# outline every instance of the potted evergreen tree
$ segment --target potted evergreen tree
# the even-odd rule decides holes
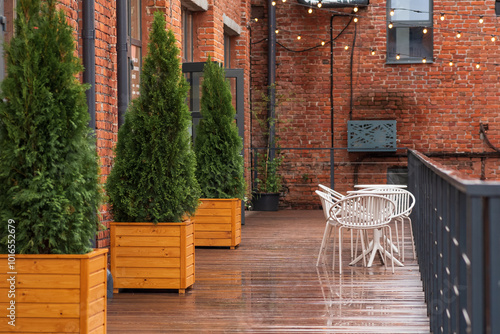
[[[162,13],[157,11],[154,15],[148,48],[141,75],[140,96],[133,101],[126,115],[124,125],[119,129],[114,166],[107,180],[106,188],[115,221],[111,223],[111,271],[113,275],[115,292],[122,288],[147,288],[178,289],[181,294],[194,283],[194,229],[190,216],[194,214],[199,203],[200,189],[195,176],[196,162],[188,128],[192,117],[185,102],[189,86],[181,72],[178,50],[173,32],[166,29],[166,23]]]
[[[87,86],[80,83],[77,75],[84,69],[75,54],[73,30],[67,22],[63,11],[57,9],[57,0],[18,0],[14,36],[6,47],[7,75],[1,86],[0,101],[0,266],[3,279],[2,286],[9,291],[0,295],[0,302],[7,307],[7,317],[0,326],[0,332],[37,332],[42,329],[48,332],[70,331],[76,333],[106,333],[106,321],[107,249],[92,250],[91,242],[99,226],[97,214],[102,196],[95,142],[90,128],[85,93]]]
[[[212,62],[210,56],[204,67],[204,74],[202,88],[201,106],[200,110],[202,117],[198,126],[195,141],[195,151],[198,165],[196,175],[201,187],[202,203],[197,211],[195,219],[195,229],[196,233],[195,246],[227,246],[234,248],[241,243],[241,202],[244,196],[245,187],[244,178],[244,163],[241,155],[243,144],[234,119],[236,112],[232,104],[232,98],[229,83],[225,80],[225,70],[214,62]]]

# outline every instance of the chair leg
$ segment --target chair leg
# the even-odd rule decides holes
[[[416,259],[416,255],[415,246],[414,238],[412,226],[412,222],[410,217],[405,217],[408,219],[410,231],[411,237],[411,241],[413,253],[413,259]]]
[[[332,272],[334,272],[335,266],[336,245],[336,237],[335,235],[336,231],[335,227],[332,227],[333,239],[333,255],[332,268]],[[339,245],[340,247],[340,242]]]
[[[339,248],[338,246],[339,254],[339,273],[341,276],[342,272],[342,252],[343,238],[342,227],[339,227]]]
[[[391,257],[392,269],[393,275],[395,271],[394,270],[394,258],[393,249],[391,246]],[[390,226],[388,224],[387,227],[389,230],[390,242],[392,245],[392,230]]]
[[[399,253],[401,254],[400,242],[399,235],[398,225],[398,221],[396,219],[395,224],[395,225],[397,240],[396,239],[397,243],[397,248]]]
[[[317,260],[316,266],[319,266],[321,257],[322,257],[322,254],[326,253],[326,247],[328,238],[331,233],[331,229],[332,227],[331,225],[327,223],[325,227],[324,233],[320,249]]]

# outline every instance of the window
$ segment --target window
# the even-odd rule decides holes
[[[387,63],[393,64],[398,63],[413,63],[432,62],[433,58],[433,40],[432,17],[432,0],[422,0],[418,1],[406,0],[387,0]]]
[[[231,68],[231,44],[230,46],[231,41],[230,37],[228,34],[224,34],[224,67],[227,68]]]
[[[129,77],[129,95],[131,100],[136,98],[139,96],[140,86],[140,78],[142,66],[142,37],[141,22],[142,24],[141,15],[141,0],[129,0],[129,31],[128,31],[130,42],[129,60],[130,64],[128,73]]]
[[[495,5],[495,12],[497,16],[500,16],[500,0],[496,0]]]
[[[186,8],[182,7],[182,37],[183,41],[182,58],[183,62],[193,62],[193,13]]]

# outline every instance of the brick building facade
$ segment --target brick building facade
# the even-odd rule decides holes
[[[374,0],[356,12],[353,7],[328,7],[329,0],[323,0],[324,6],[320,9],[315,1],[289,0],[276,2],[276,90],[278,97],[276,111],[280,121],[276,130],[284,158],[281,173],[288,191],[282,202],[282,208],[304,208],[319,207],[319,202],[313,193],[319,183],[330,184],[330,170],[333,162],[335,188],[341,191],[349,190],[355,183],[386,182],[388,171],[396,174],[406,166],[405,148],[412,148],[431,155],[475,178],[500,179],[500,166],[497,152],[487,142],[500,147],[499,87],[500,35],[495,1],[456,2],[442,1],[425,1],[431,10],[402,10],[404,1],[393,1],[396,8],[395,29],[406,29],[400,25],[413,18],[419,19],[412,27],[410,42],[418,41],[406,55],[403,51],[396,60],[398,46],[394,47],[394,38],[404,39],[405,32],[393,34],[388,26],[392,22],[390,1]],[[268,88],[269,14],[271,0],[95,0],[93,14],[88,14],[88,0],[60,0],[74,29],[79,53],[83,58],[84,37],[92,39],[95,53],[95,104],[89,108],[95,115],[95,127],[103,183],[113,165],[113,148],[116,143],[120,114],[138,91],[141,59],[147,54],[148,33],[154,11],[164,11],[168,26],[176,35],[184,62],[203,62],[210,56],[228,68],[242,69],[244,73],[244,109],[246,176],[250,185],[253,152],[252,147],[263,147],[265,135],[254,117],[265,117],[266,105],[260,103]],[[347,123],[352,120],[396,120],[396,152],[348,152]],[[1,0],[7,20],[6,39],[12,32],[12,7],[16,0]],[[101,231],[98,238],[98,247],[109,246],[108,231]],[[112,219],[107,205],[103,205],[101,212],[103,224],[107,226]],[[84,32],[85,15],[93,15],[94,31]],[[119,23],[125,23],[126,38],[124,44],[119,43]],[[119,73],[121,55],[125,55],[125,75]],[[480,133],[480,122],[487,125],[486,135]],[[425,61],[417,49],[431,54]],[[421,37],[423,28],[428,28],[427,37]]]
[[[492,145],[500,148],[499,88],[500,42],[498,11],[499,3],[492,1],[468,2],[428,1],[392,1],[396,12],[392,17],[390,1],[372,0],[366,7],[327,7],[333,1],[324,1],[321,9],[316,6],[317,1],[276,1],[276,89],[281,98],[277,103],[276,112],[283,122],[277,130],[281,148],[308,148],[301,150],[281,150],[285,157],[283,173],[289,191],[282,201],[282,207],[309,207],[315,201],[313,191],[318,183],[330,184],[330,157],[327,148],[334,147],[334,183],[337,190],[347,191],[356,183],[386,182],[387,173],[404,168],[407,163],[404,149],[411,148],[431,155],[471,177],[491,180],[500,178],[499,156],[480,132],[480,123],[487,124],[486,136]],[[395,120],[397,129],[396,146],[403,149],[392,152],[348,152],[348,122],[352,120]],[[253,20],[251,24],[251,60],[252,102],[256,101],[267,86],[267,60],[269,28],[268,1],[252,0]],[[253,122],[252,139],[253,147],[263,147],[262,130]]]

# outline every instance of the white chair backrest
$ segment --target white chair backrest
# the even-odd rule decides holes
[[[376,188],[367,188],[354,192],[350,192],[350,194],[357,194],[372,193],[380,195],[388,198],[395,202],[396,206],[395,212],[395,216],[409,216],[415,204],[415,198],[412,193],[405,189],[389,187],[385,188],[378,187]]]
[[[395,210],[395,203],[387,197],[369,193],[349,196],[335,203],[330,210],[330,214],[331,218],[336,220],[340,224],[352,228],[373,228],[387,224],[390,222]]]
[[[318,190],[315,191],[315,192],[320,198],[324,214],[326,220],[327,218],[327,221],[330,217],[330,210],[334,203],[332,200],[332,197],[328,194]]]
[[[331,195],[334,199],[335,200],[339,200],[345,197],[346,196],[324,185],[320,184],[318,186],[325,192]]]

